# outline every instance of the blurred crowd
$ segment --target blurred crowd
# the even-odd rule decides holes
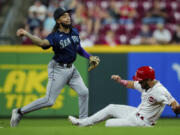
[[[5,0],[0,0],[0,12],[2,8],[3,7],[5,2],[7,1]]]
[[[79,31],[82,46],[107,45],[107,46],[128,45],[142,45],[173,44],[180,44],[180,0],[50,0],[46,3],[41,3],[44,1],[35,0],[33,5],[30,6],[28,10],[28,16],[25,22],[25,29],[35,35],[39,36],[43,38],[47,36],[52,30],[55,24],[53,17],[53,13],[57,7],[64,7],[68,9],[72,9],[71,17],[74,25]],[[24,37],[23,40],[23,44],[32,44],[30,40]]]

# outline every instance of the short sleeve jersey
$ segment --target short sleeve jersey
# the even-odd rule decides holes
[[[141,86],[138,81],[135,81],[134,84],[134,88],[138,90],[142,94],[141,97],[141,102],[139,106],[138,107],[138,113],[142,114],[148,121],[155,122],[160,116],[165,107],[166,104],[169,105],[175,100],[165,87],[158,81],[154,86],[146,91],[145,90],[141,88]]]
[[[66,64],[73,63],[75,61],[77,53],[78,48],[80,45],[80,41],[79,34],[77,30],[78,29],[72,28],[70,32],[70,33],[66,34],[68,33],[60,32],[61,31],[54,32],[48,35],[46,39],[49,41],[51,46],[52,46],[54,53],[54,55],[53,59],[56,61],[60,63]]]

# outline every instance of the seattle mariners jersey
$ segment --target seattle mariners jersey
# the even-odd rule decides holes
[[[146,91],[143,89],[142,89],[140,84],[136,81],[134,83],[134,88],[141,92],[142,93],[141,98],[141,103],[138,107],[138,113],[142,115],[147,120],[153,122],[155,122],[160,116],[165,107],[166,104],[170,105],[175,99],[174,99],[168,91],[159,81],[151,88]]]
[[[80,47],[80,41],[78,31],[74,28],[72,28],[70,32],[71,33],[66,33],[58,31],[50,34],[46,39],[49,41],[51,46],[53,47],[54,55],[53,59],[58,62],[60,63],[69,64],[67,63],[72,63],[74,62],[76,58],[76,54],[78,50]]]

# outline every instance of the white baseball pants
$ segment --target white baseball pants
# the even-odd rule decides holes
[[[105,120],[109,118],[113,118],[108,120],[107,120],[105,125],[108,127],[128,126],[150,126],[150,125],[146,123],[146,122],[142,120],[136,115],[137,109],[137,108],[129,106],[123,105],[119,105],[111,104],[109,105],[103,109],[91,116],[81,120],[78,120],[81,122],[79,122],[81,126],[85,126],[92,125],[96,123],[98,123]]]

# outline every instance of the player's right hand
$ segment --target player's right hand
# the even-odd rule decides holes
[[[22,36],[26,35],[27,31],[25,31],[25,30],[21,28],[17,30],[16,35],[18,36]]]
[[[122,80],[120,76],[118,75],[112,75],[111,78],[112,79],[116,81],[118,81]]]

